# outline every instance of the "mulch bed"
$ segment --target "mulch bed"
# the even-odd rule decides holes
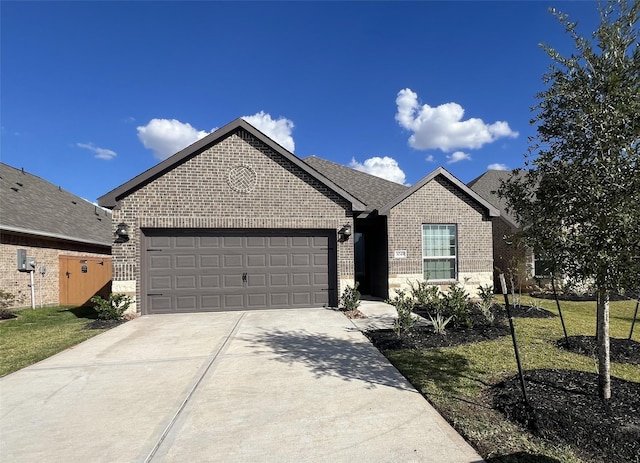
[[[86,325],[83,329],[90,330],[105,329],[109,329],[115,327],[129,321],[125,319],[115,320],[107,320],[95,319]]]
[[[571,370],[544,369],[525,372],[526,387],[531,409],[524,406],[518,375],[511,377],[495,386],[493,400],[494,406],[510,419],[527,427],[535,434],[550,440],[560,439],[572,445],[586,456],[597,461],[621,463],[638,461],[640,453],[640,384],[611,377],[612,398],[605,404],[599,398],[597,392],[597,374]]]
[[[371,330],[364,333],[379,350],[387,350],[431,348],[449,347],[496,339],[503,336],[509,335],[506,310],[500,306],[494,305],[492,309],[495,319],[491,325],[476,307],[470,309],[470,318],[473,324],[471,328],[449,324],[444,335],[435,333],[431,326],[416,326],[408,333],[399,336],[391,329]],[[513,317],[539,318],[546,318],[555,317],[555,314],[544,309],[526,306],[511,307],[511,313]],[[416,307],[414,312],[428,320],[428,313],[424,308]]]
[[[640,365],[640,343],[629,339],[610,338],[610,360],[614,362]],[[597,345],[595,336],[587,336],[582,335],[578,336],[572,336],[568,337],[568,345],[564,338],[559,339],[556,343],[557,347],[582,355],[593,356],[597,357]]]

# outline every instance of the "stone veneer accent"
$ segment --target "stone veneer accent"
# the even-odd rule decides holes
[[[122,222],[129,224],[130,240],[125,243],[113,243],[114,268],[113,289],[122,288],[122,292],[132,294],[132,282],[135,282],[135,299],[142,302],[140,261],[144,251],[139,248],[143,228],[262,229],[329,229],[337,231],[347,223],[353,225],[350,203],[338,195],[250,134],[241,129],[183,162],[120,200],[119,205],[113,212],[113,227]],[[346,284],[353,284],[353,239],[337,244],[338,281],[339,285],[338,298]],[[239,166],[256,173],[256,179],[251,178],[250,188],[241,188],[229,183],[229,173],[237,172]],[[143,308],[139,304],[136,309],[140,313]]]
[[[467,277],[466,289],[474,297],[477,293],[477,286],[493,283],[492,226],[492,222],[487,212],[471,198],[442,176],[438,176],[391,209],[388,216],[389,286],[390,297],[395,296],[395,290],[399,288],[409,289],[408,281],[423,280],[422,247],[422,224],[457,224],[458,243],[458,281],[464,284]],[[407,258],[394,258],[394,250],[407,250]],[[444,288],[449,285],[449,281],[436,281],[432,283]]]

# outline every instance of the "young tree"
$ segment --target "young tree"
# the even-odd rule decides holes
[[[511,179],[503,183],[499,192],[524,228],[523,234],[534,252],[552,257],[558,271],[575,280],[593,280],[598,294],[597,323],[598,327],[599,395],[604,400],[611,398],[609,348],[609,292],[636,287],[640,276],[640,58],[638,22],[640,7],[640,0],[619,0],[600,7],[600,24],[589,40],[577,34],[577,23],[569,21],[568,16],[552,10],[573,40],[577,52],[566,58],[549,46],[542,45],[553,62],[543,79],[546,89],[538,94],[532,124],[537,125],[537,135],[532,138],[524,169],[517,169]]]

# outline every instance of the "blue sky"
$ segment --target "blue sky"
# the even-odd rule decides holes
[[[573,43],[547,8],[555,7],[579,22],[581,34],[589,36],[598,23],[596,3],[547,1],[528,2],[7,2],[1,2],[1,152],[1,162],[24,169],[92,202],[208,132],[242,116],[301,158],[314,155],[411,185],[440,165],[466,183],[490,167],[511,168],[521,166],[533,128],[529,124],[536,93],[544,89],[541,77],[551,62],[538,44],[544,42],[568,53]]]

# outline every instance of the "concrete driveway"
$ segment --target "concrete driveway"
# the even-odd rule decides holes
[[[46,360],[0,379],[0,461],[20,462],[445,462],[476,462],[482,460],[341,313],[323,309],[150,316],[138,318]]]

